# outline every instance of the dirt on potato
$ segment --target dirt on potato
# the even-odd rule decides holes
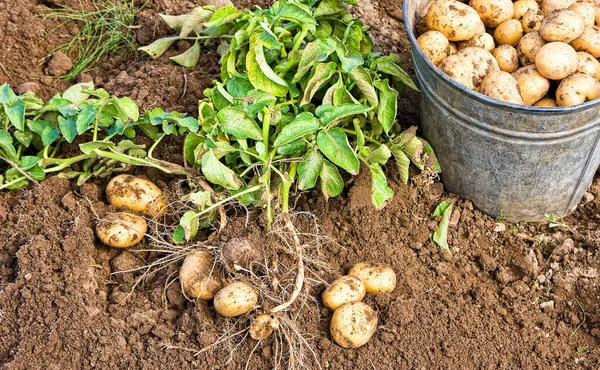
[[[315,252],[330,268],[313,267],[314,280],[332,281],[345,274],[351,266],[360,261],[383,262],[392,266],[397,275],[397,287],[391,294],[367,295],[363,301],[378,312],[379,326],[371,341],[358,349],[346,350],[333,343],[328,329],[332,313],[319,302],[323,283],[309,292],[313,299],[292,316],[316,356],[308,355],[306,365],[310,369],[600,369],[600,177],[596,179],[578,210],[557,227],[534,224],[508,224],[481,214],[467,201],[446,193],[440,183],[407,186],[398,183],[395,168],[387,168],[396,196],[381,212],[371,207],[369,171],[362,171],[340,198],[325,201],[318,191],[296,194],[294,222],[301,232],[314,232],[316,219],[319,234],[332,238]],[[53,177],[39,185],[0,194],[0,369],[244,369],[264,370],[284,367],[276,362],[280,346],[273,335],[258,345],[254,339],[227,341],[197,355],[198,350],[218,342],[228,321],[215,313],[212,303],[187,301],[178,282],[167,279],[178,274],[179,261],[135,286],[140,273],[129,272],[157,259],[157,253],[143,251],[148,241],[127,251],[103,247],[93,233],[97,220],[112,211],[104,194],[105,181],[92,181],[79,188],[69,180]],[[203,91],[219,73],[216,45],[206,46],[198,68],[188,69],[171,64],[166,55],[154,61],[141,54],[108,57],[89,75],[97,85],[116,95],[130,95],[144,110],[158,106],[194,114]],[[44,38],[56,24],[40,17],[42,11],[64,4],[77,5],[78,1],[48,0],[0,0],[0,83],[7,82],[15,87],[31,82],[46,99],[75,82],[50,78],[46,55],[76,32],[73,24]],[[370,26],[378,49],[400,53],[407,69],[412,73],[409,44],[401,20],[401,2],[392,0],[359,0],[361,7],[355,12]],[[228,226],[211,242],[218,247],[233,238],[247,238],[269,256],[278,248],[279,237],[266,231],[260,211],[231,210]],[[201,3],[193,1],[150,0],[136,17],[136,38],[141,46],[169,33],[157,13],[182,13]],[[455,203],[448,236],[451,253],[441,250],[429,240],[439,221],[430,216],[444,198]],[[399,122],[405,127],[418,123],[418,94],[406,90],[400,101]],[[182,138],[168,138],[157,149],[158,157],[182,164]],[[157,171],[137,168],[133,174],[148,177],[164,190],[176,187],[178,178],[165,176]],[[239,6],[253,6],[254,1],[235,2]],[[186,48],[181,43],[170,54]],[[293,274],[294,260],[287,261]]]

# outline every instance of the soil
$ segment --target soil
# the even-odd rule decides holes
[[[312,252],[326,265],[312,265],[310,300],[296,306],[295,323],[315,352],[304,360],[308,369],[560,369],[600,369],[600,178],[596,178],[579,209],[560,226],[501,223],[473,209],[472,203],[445,192],[441,183],[409,187],[392,181],[396,197],[380,212],[369,204],[369,177],[362,171],[342,197],[326,201],[316,193],[297,194],[295,223],[301,231],[315,233],[315,223],[324,242]],[[157,255],[143,251],[145,244],[126,251],[105,248],[94,236],[95,221],[110,211],[103,194],[105,183],[97,180],[80,187],[65,179],[53,177],[39,185],[0,194],[0,362],[2,369],[241,369],[267,369],[283,367],[275,361],[281,347],[274,337],[259,343],[239,338],[221,343],[202,353],[195,352],[218,341],[224,328],[246,324],[220,318],[209,303],[187,301],[177,283],[164,285],[179,267],[176,263],[132,289],[138,273],[125,272],[157,259]],[[165,55],[154,62],[141,54],[108,58],[89,77],[113,94],[131,96],[144,109],[159,107],[194,113],[197,101],[218,71],[216,48],[208,45],[198,68],[188,70],[171,64]],[[45,9],[70,2],[55,0],[0,0],[0,81],[16,86],[33,82],[41,97],[48,98],[75,82],[49,78],[47,55],[76,31],[69,27],[43,38],[56,24],[39,16]],[[365,297],[365,301],[379,313],[379,328],[370,342],[359,349],[345,350],[333,343],[328,330],[331,313],[319,303],[318,295],[325,285],[319,281],[333,281],[358,261],[387,262],[396,270],[399,284],[393,293]],[[363,0],[357,13],[371,26],[378,49],[400,53],[410,71],[409,43],[403,33],[400,2],[393,0]],[[227,228],[211,242],[217,247],[233,237],[246,237],[269,253],[277,250],[278,236],[265,231],[261,213],[232,211]],[[193,1],[151,0],[137,16],[136,40],[142,45],[168,33],[157,13],[182,13],[196,5]],[[428,239],[439,221],[430,217],[436,205],[448,198],[455,204],[448,238],[451,253],[440,250]],[[399,119],[404,127],[418,122],[417,95],[406,91],[402,99]],[[166,140],[159,149],[161,157],[180,162],[181,140]],[[151,177],[160,187],[174,189],[177,179],[138,168],[136,174]],[[237,6],[252,6],[253,1],[236,2]],[[398,179],[393,168],[389,168],[389,178]],[[283,261],[293,267],[293,260],[284,256]]]

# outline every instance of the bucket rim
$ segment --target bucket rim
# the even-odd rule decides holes
[[[420,47],[417,42],[414,31],[409,19],[409,10],[408,5],[412,0],[403,0],[403,21],[411,43],[413,53],[417,52],[431,70],[441,78],[454,87],[476,99],[483,102],[505,108],[531,113],[568,113],[581,111],[600,106],[600,98],[577,105],[568,107],[538,107],[509,103],[494,99],[478,92],[470,89],[457,82],[444,73],[428,59]]]

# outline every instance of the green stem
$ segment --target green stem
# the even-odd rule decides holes
[[[283,183],[282,202],[282,210],[285,214],[289,212],[289,196],[291,187],[295,179],[297,169],[298,165],[298,162],[295,162],[290,165],[289,171],[286,178]]]
[[[26,180],[28,179],[24,176],[17,178],[16,179],[6,183],[0,186],[0,190],[2,190],[22,181]]]
[[[308,28],[303,24],[301,26],[301,32],[297,40],[295,42],[292,51],[298,51],[308,32]]]
[[[364,135],[365,139],[368,141],[378,145],[382,145],[383,144],[379,141],[370,137],[371,136]],[[355,136],[357,135],[356,131],[350,129],[342,128],[342,132],[343,130],[344,132]]]
[[[265,147],[264,156],[265,154],[265,159],[268,158],[269,146],[269,142],[270,120],[270,111],[266,106],[263,110],[263,122],[262,129],[263,143]]]
[[[199,217],[204,214],[208,213],[224,204],[225,204],[244,195],[254,192],[258,191],[261,189],[262,185],[258,185],[231,196],[216,203],[202,211],[198,213],[195,217]]]
[[[158,138],[152,145],[149,149],[148,152],[148,157],[152,159],[153,158],[152,153],[153,155],[153,151],[158,145],[165,136],[164,134],[159,137]]]

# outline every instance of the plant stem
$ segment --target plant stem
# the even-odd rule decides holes
[[[266,106],[263,110],[263,122],[262,129],[263,143],[265,147],[265,151],[264,153],[265,159],[268,158],[269,146],[269,141],[270,119],[270,111]]]
[[[216,203],[202,211],[198,213],[195,217],[200,217],[200,216],[210,212],[214,209],[215,209],[234,199],[236,199],[244,195],[254,192],[258,191],[261,189],[262,185],[258,185],[231,196]]]
[[[370,137],[371,136],[364,135],[364,136],[366,140],[378,145],[382,145],[383,144],[379,141]],[[356,131],[350,129],[342,128],[342,131],[349,134],[356,136],[357,135]]]
[[[298,162],[295,162],[290,165],[289,171],[287,174],[286,178],[283,183],[282,202],[282,210],[285,214],[289,212],[289,195],[291,187],[295,179],[297,169],[298,165]]]
[[[301,32],[294,44],[292,51],[298,51],[308,32],[308,27],[307,29],[306,25],[302,24],[301,27]]]

